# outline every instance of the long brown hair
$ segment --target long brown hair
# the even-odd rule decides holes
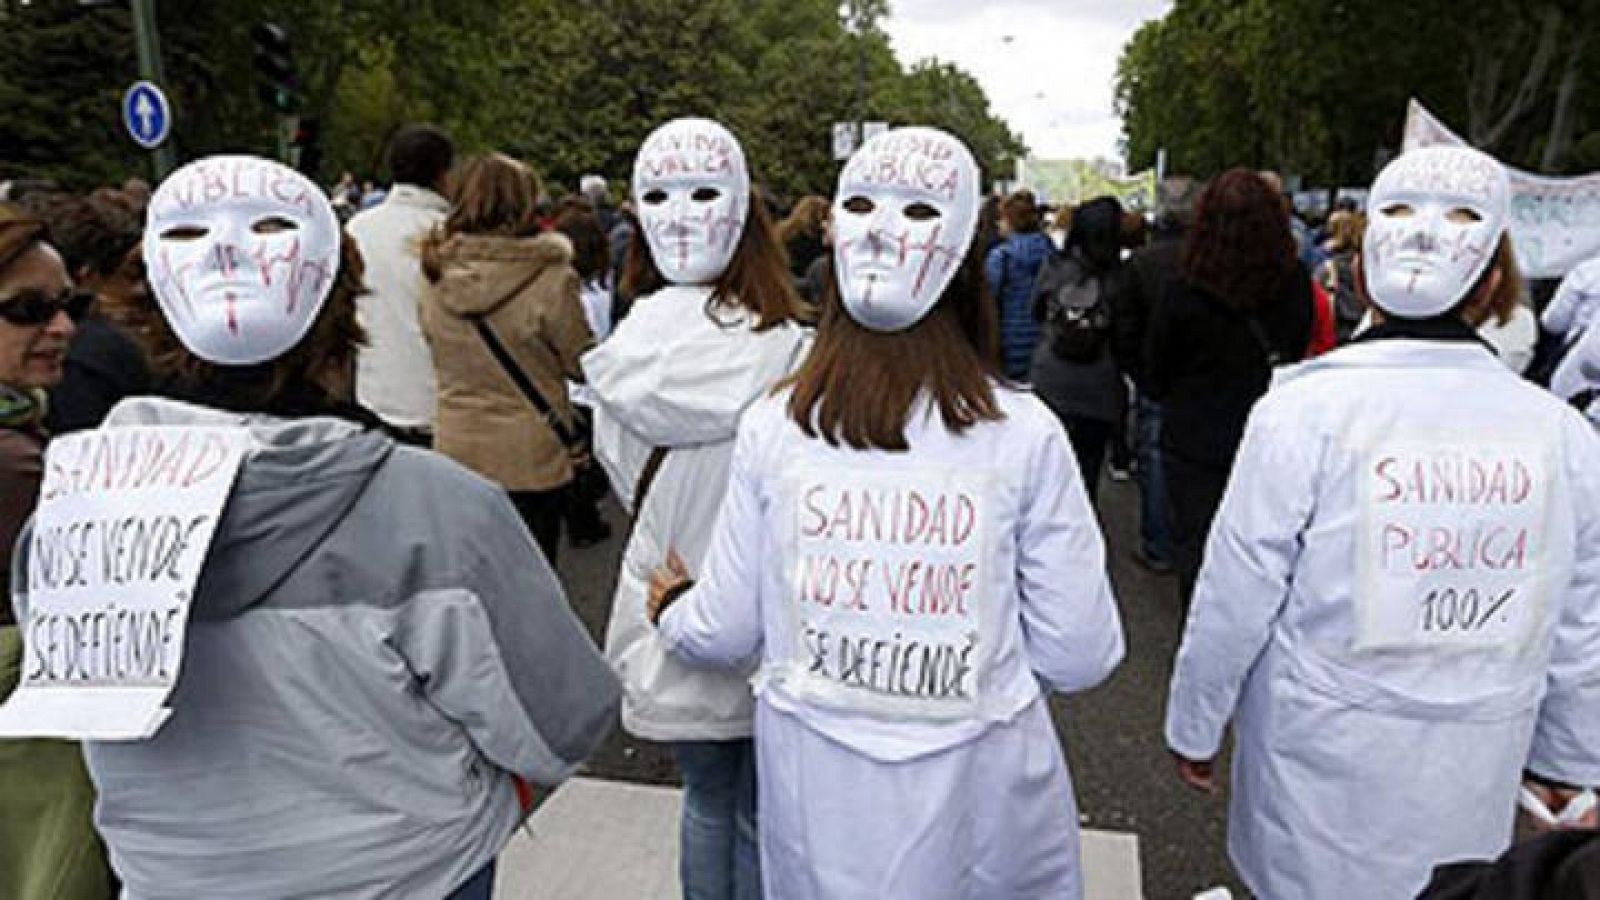
[[[1217,177],[1205,189],[1197,203],[1194,223],[1183,243],[1180,262],[1181,275],[1190,285],[1200,288],[1222,305],[1237,311],[1252,312],[1272,303],[1296,269],[1298,256],[1281,197],[1262,177],[1249,169],[1235,168]]]
[[[457,234],[501,235],[517,237],[535,234],[538,228],[536,203],[542,189],[537,175],[527,166],[503,154],[493,153],[472,158],[464,165],[458,184],[455,200],[446,219],[423,240],[421,256],[423,271],[430,281],[438,281],[442,274],[443,262],[438,251],[448,239]]]
[[[901,332],[875,332],[859,324],[843,309],[835,279],[830,278],[824,293],[822,313],[814,346],[797,374],[785,384],[793,386],[788,406],[790,416],[806,434],[838,447],[841,442],[855,449],[907,450],[906,426],[924,390],[928,391],[947,429],[958,434],[980,422],[1003,419],[995,394],[995,383],[1002,379],[998,366],[998,323],[982,272],[982,254],[974,247],[931,312],[917,324]]]
[[[759,319],[753,330],[759,332],[800,318],[803,307],[789,272],[785,253],[778,241],[764,202],[752,189],[749,200],[749,211],[739,243],[727,268],[714,283],[707,311],[709,316],[716,306],[740,306],[756,314]],[[640,223],[632,231],[622,283],[622,294],[638,300],[665,287],[666,282],[657,267]]]

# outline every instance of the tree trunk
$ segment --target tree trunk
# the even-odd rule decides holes
[[[1555,110],[1549,135],[1545,145],[1540,167],[1542,172],[1555,173],[1567,155],[1572,141],[1573,123],[1573,103],[1581,75],[1581,64],[1587,47],[1588,35],[1587,31],[1579,30],[1573,39],[1557,92]]]
[[[1539,12],[1541,22],[1538,33],[1538,42],[1525,71],[1515,90],[1506,98],[1501,79],[1503,60],[1514,57],[1523,34],[1521,28],[1511,32],[1512,47],[1480,47],[1474,53],[1468,94],[1470,115],[1470,142],[1482,149],[1488,150],[1501,143],[1517,122],[1534,106],[1553,61],[1564,19],[1562,11],[1554,5],[1544,5]]]

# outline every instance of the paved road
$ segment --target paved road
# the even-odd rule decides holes
[[[1130,646],[1127,658],[1109,683],[1088,694],[1052,700],[1053,715],[1068,752],[1084,823],[1094,828],[1137,834],[1146,900],[1186,900],[1205,888],[1227,883],[1238,892],[1224,853],[1225,794],[1203,798],[1178,784],[1160,734],[1171,663],[1182,630],[1174,579],[1151,575],[1130,560],[1137,533],[1137,491],[1131,483],[1106,482],[1101,489],[1102,523],[1106,533],[1113,580]],[[603,545],[579,551],[563,548],[560,568],[573,605],[598,640],[603,637],[621,550],[622,518],[615,508],[607,511],[619,537]],[[669,757],[660,746],[633,738],[618,730],[588,767],[591,775],[644,783],[675,784],[677,779]]]

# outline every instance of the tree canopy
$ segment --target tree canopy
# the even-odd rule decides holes
[[[836,0],[160,0],[158,7],[167,91],[174,104],[174,138],[180,159],[221,151],[273,154],[276,145],[275,114],[255,96],[250,29],[259,22],[278,22],[290,31],[304,118],[315,119],[321,138],[320,178],[344,171],[380,177],[383,145],[395,127],[426,120],[448,129],[464,153],[495,149],[517,156],[568,191],[586,171],[625,180],[638,144],[660,122],[683,115],[715,116],[740,136],[757,178],[780,196],[830,192],[836,167],[831,157],[830,125],[856,118],[942,127],[965,139],[991,178],[1010,175],[1012,160],[1026,152],[1019,137],[994,115],[977,81],[953,66],[927,61],[908,68],[897,62],[879,25],[888,5],[881,0],[862,1],[851,18]],[[131,19],[125,2],[80,3],[76,0],[0,0],[0,99],[8,110],[8,127],[0,136],[0,177],[40,177],[80,187],[147,173],[144,157],[120,132],[119,98],[136,71]]]
[[[1366,183],[1384,153],[1398,150],[1408,98],[1416,97],[1475,144],[1513,165],[1554,174],[1600,169],[1600,36],[1593,31],[1593,0],[1409,0],[1178,0],[1164,18],[1146,23],[1125,46],[1118,67],[1116,94],[1131,168],[1150,166],[1160,148],[1168,152],[1169,169],[1206,177],[1233,165],[1275,168],[1323,185]]]

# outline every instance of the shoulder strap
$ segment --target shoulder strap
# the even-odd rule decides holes
[[[642,512],[645,500],[669,451],[667,447],[654,447],[641,471],[633,496],[633,505],[634,515],[636,519]]]
[[[1247,326],[1263,353],[1269,366],[1274,367],[1278,366],[1282,359],[1281,353],[1273,346],[1269,336],[1260,321],[1252,314],[1248,314],[1244,317]]]
[[[471,320],[478,334],[498,363],[545,422],[555,433],[561,443],[569,448],[577,447],[582,441],[556,412],[510,353],[484,316],[472,316]]]

